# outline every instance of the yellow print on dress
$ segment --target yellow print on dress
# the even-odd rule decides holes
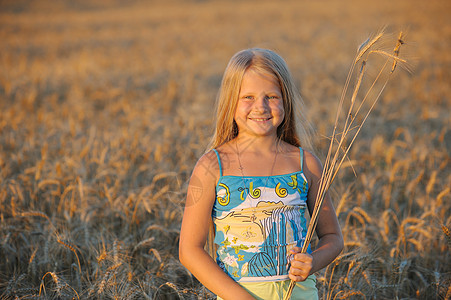
[[[307,181],[304,180],[302,190],[302,192],[305,192],[307,187]]]
[[[290,182],[287,184],[293,188],[291,189],[296,189],[298,185],[297,178],[296,174],[290,176],[292,180],[292,182]]]
[[[250,182],[250,186],[249,188],[250,192],[250,196],[254,199],[256,199],[260,197],[261,195],[261,190],[259,188],[255,188],[254,190],[253,186],[253,182]]]
[[[241,191],[240,196],[240,200],[244,201],[246,197],[245,194],[246,191],[248,194],[248,190],[247,188],[239,187],[238,190],[240,193]]]
[[[222,242],[221,243],[226,247],[230,245],[231,244],[229,240],[228,239],[227,237],[226,240],[225,240]]]
[[[217,196],[217,200],[220,205],[225,206],[230,202],[230,194],[229,187],[226,185],[222,183],[220,183],[217,185],[224,188],[226,193],[224,197]]]
[[[301,193],[306,192],[307,186],[307,181],[304,180],[302,186],[302,192],[298,187],[298,183],[296,174],[290,176],[292,180],[293,181],[288,183],[288,185],[292,187],[292,189],[297,189],[300,194],[303,194]],[[277,186],[276,188],[276,193],[277,191]]]
[[[230,246],[235,250],[235,254],[238,254],[240,250],[248,250],[249,248],[248,246],[241,244],[238,246]],[[239,254],[238,256],[240,256]]]
[[[280,197],[281,198],[282,198],[286,197],[288,193],[286,188],[280,188],[281,184],[280,182],[276,185],[275,190],[276,195]]]
[[[307,182],[305,181],[303,182],[302,191],[298,188],[297,187],[297,191],[301,194],[306,191],[307,186]]]
[[[255,237],[256,237],[256,233],[255,233],[252,231],[251,230],[252,227],[250,226],[246,228],[246,230],[242,232],[242,236],[243,235],[245,239],[249,239]]]

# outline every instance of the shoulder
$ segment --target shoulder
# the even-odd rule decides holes
[[[319,161],[318,157],[311,152],[306,150],[303,150],[304,154],[304,172],[307,177],[311,180],[314,179],[318,179],[320,178],[322,173],[323,167],[320,160]]]
[[[287,156],[299,159],[299,147],[296,146],[291,144],[284,141],[280,141],[280,143],[278,147],[279,148],[279,152],[286,155]]]
[[[213,149],[203,154],[199,159],[197,163],[198,164],[208,164],[212,163],[217,162],[217,157],[215,152]]]
[[[206,203],[211,204],[212,199],[214,199],[215,188],[217,181],[219,178],[219,172],[218,163],[214,151],[209,151],[200,157],[195,166],[191,175],[187,191],[186,207],[194,207],[193,205],[197,203]]]
[[[318,157],[310,151],[308,150],[303,149],[305,163],[312,166],[319,165],[317,164],[321,165],[321,163]]]
[[[193,173],[207,173],[211,175],[212,175],[218,171],[219,171],[219,164],[217,156],[214,150],[211,150],[206,153],[200,157],[195,166]]]

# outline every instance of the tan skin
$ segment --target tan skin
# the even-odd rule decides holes
[[[283,119],[283,108],[278,100],[280,90],[273,80],[252,74],[247,71],[243,80],[235,119],[238,125],[239,133],[235,139],[217,148],[220,155],[223,169],[223,175],[241,175],[240,162],[245,176],[266,176],[292,173],[300,170],[299,149],[278,139],[276,134],[277,128]],[[180,237],[179,256],[182,263],[196,278],[215,294],[225,299],[254,299],[250,294],[223,271],[204,249],[208,233],[213,205],[216,198],[215,188],[220,176],[218,162],[214,152],[210,151],[199,159],[193,171],[187,193],[187,197]],[[315,250],[311,254],[300,254],[300,248],[295,248],[291,251],[294,255],[288,277],[296,282],[303,281],[310,275],[328,265],[343,249],[343,238],[330,197],[327,194],[318,221],[316,231],[319,241]],[[304,172],[309,184],[307,203],[310,214],[312,213],[322,170],[319,160],[308,151],[304,151]],[[273,163],[262,164],[261,161]]]

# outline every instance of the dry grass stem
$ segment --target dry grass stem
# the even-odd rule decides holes
[[[343,234],[345,249],[335,261],[317,273],[317,285],[320,299],[337,299],[359,291],[369,299],[449,299],[450,223],[451,199],[449,101],[451,75],[449,69],[449,3],[440,0],[424,6],[420,0],[380,1],[357,1],[352,5],[353,13],[342,19],[342,2],[325,0],[327,5],[293,0],[284,1],[283,11],[277,1],[260,1],[258,7],[247,1],[154,1],[78,1],[75,6],[66,1],[35,1],[0,1],[0,93],[0,299],[65,298],[124,299],[212,299],[216,298],[178,262],[177,249],[187,185],[194,165],[204,151],[213,126],[212,107],[226,61],[238,50],[252,46],[273,47],[286,59],[307,103],[308,115],[321,138],[313,141],[312,149],[340,151],[336,163],[333,151],[326,164],[341,171],[323,179],[333,183],[332,198],[338,200],[336,212]],[[354,53],[352,46],[382,14],[403,28],[412,25],[408,45],[404,33],[391,36],[381,31],[367,39]],[[385,92],[360,131],[359,127],[386,79],[395,71]],[[264,19],[272,19],[276,10],[279,16],[277,24],[253,22],[248,16],[256,13]],[[335,129],[337,99],[343,112]],[[398,71],[401,67],[409,72],[413,63],[416,70],[407,74]],[[348,75],[341,70],[350,62]],[[362,299],[360,293],[350,298]],[[421,5],[422,15],[415,9]],[[359,131],[359,139],[351,138]]]
[[[391,72],[381,87],[377,92],[375,97],[371,99],[371,103],[369,108],[365,114],[363,119],[357,126],[357,130],[352,134],[350,129],[361,110],[363,103],[367,100],[369,95],[385,68],[386,62],[381,68],[376,78],[372,83],[370,87],[357,110],[353,111],[356,104],[357,96],[360,90],[368,58],[371,53],[379,53],[380,51],[371,49],[380,39],[384,34],[382,29],[374,38],[360,46],[356,57],[347,78],[342,96],[340,99],[330,144],[323,169],[322,175],[320,179],[317,197],[315,203],[301,253],[306,253],[308,247],[315,231],[322,204],[325,198],[326,194],[339,171],[351,148],[370,113],[379,99],[387,84],[390,78]],[[349,85],[352,72],[360,60],[360,67],[356,81],[349,104],[349,108],[344,123],[339,122]],[[395,62],[400,59],[396,56],[399,54],[400,42],[402,34],[401,33],[394,50],[394,55],[388,55],[388,58],[392,58]],[[290,299],[295,282],[291,281],[288,291],[284,298],[286,300]],[[365,222],[361,215],[355,214],[349,214],[348,221],[351,215],[359,220],[363,227]],[[340,132],[340,137],[336,138],[337,133]],[[339,144],[334,146],[337,139]],[[349,134],[351,139],[350,143],[348,139]],[[365,213],[367,219],[369,218]]]
[[[77,260],[78,268],[79,272],[81,273],[82,271],[80,261],[78,256],[77,251],[74,246],[73,246],[69,243],[58,238],[57,241],[60,244],[64,246],[73,252]]]

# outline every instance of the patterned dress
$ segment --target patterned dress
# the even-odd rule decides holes
[[[238,282],[276,281],[289,279],[288,274],[291,258],[289,252],[295,246],[302,247],[307,232],[305,214],[308,188],[307,180],[302,170],[303,158],[303,151],[300,147],[300,171],[282,175],[264,176],[235,176],[229,175],[223,176],[220,157],[216,149],[213,149],[217,156],[220,169],[220,176],[216,189],[216,198],[213,208],[212,216],[215,227],[215,243],[218,247],[217,252],[217,264],[232,278]]]

